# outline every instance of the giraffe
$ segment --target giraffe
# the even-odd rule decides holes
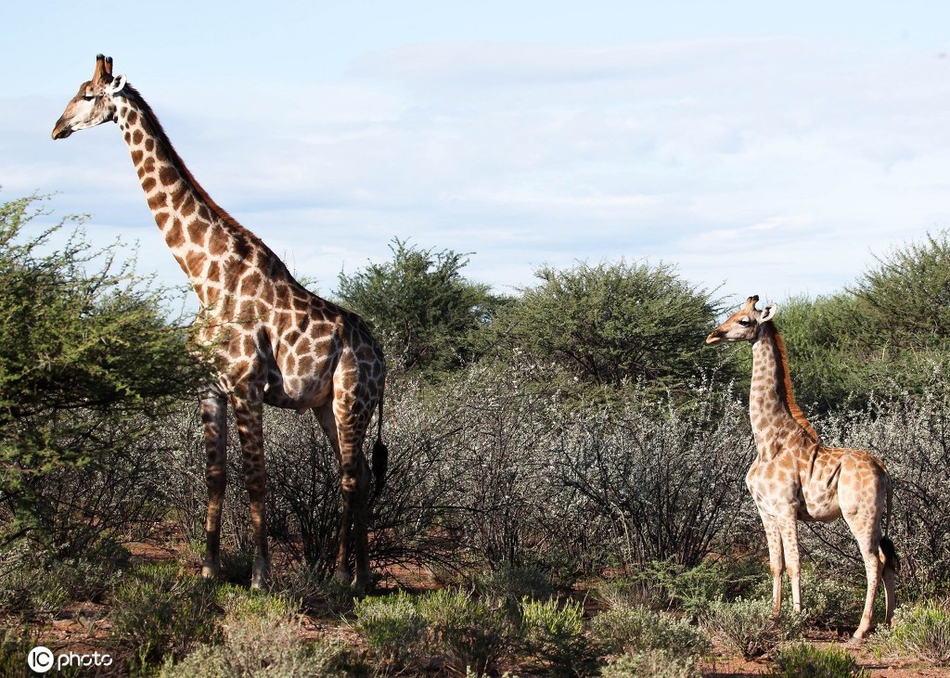
[[[245,487],[248,492],[255,553],[251,586],[265,587],[269,571],[265,508],[266,477],[263,451],[262,404],[314,412],[340,462],[343,514],[335,576],[348,581],[351,557],[355,563],[354,588],[364,593],[372,582],[367,547],[370,498],[382,490],[388,451],[382,440],[383,401],[386,367],[382,352],[361,317],[310,293],[293,278],[285,265],[264,243],[217,205],[197,182],[172,145],[151,108],[124,75],[113,76],[112,59],[99,54],[92,79],[82,84],[53,129],[52,139],[64,139],[76,131],[112,121],[120,125],[150,209],[168,247],[190,281],[200,303],[195,341],[211,352],[216,374],[199,395],[207,458],[206,551],[201,574],[210,579],[220,574],[220,521],[227,479],[226,460],[227,404],[232,404],[241,446]],[[372,471],[364,455],[363,444],[374,412],[378,418]]]
[[[843,516],[857,542],[865,565],[867,592],[863,614],[851,642],[859,644],[871,626],[874,599],[881,579],[884,583],[886,609],[885,621],[890,624],[895,606],[895,576],[899,562],[893,544],[884,533],[883,515],[890,512],[892,482],[883,463],[866,451],[828,447],[822,444],[817,433],[795,402],[783,340],[773,322],[778,307],[773,303],[760,311],[755,307],[760,297],[751,295],[741,309],[728,318],[705,339],[708,345],[746,341],[752,343],[753,368],[749,407],[757,454],[746,477],[746,484],[754,499],[766,532],[773,583],[773,615],[778,616],[781,607],[783,571],[787,568],[791,585],[794,611],[801,612],[800,573],[797,528],[797,520],[829,522]]]

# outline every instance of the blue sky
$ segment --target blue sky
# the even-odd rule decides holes
[[[48,192],[55,215],[89,213],[88,234],[94,241],[139,243],[139,268],[172,285],[185,282],[150,217],[121,136],[111,124],[53,143],[49,132],[66,103],[92,72],[96,52],[108,53],[156,111],[184,161],[215,200],[261,237],[321,294],[333,294],[338,274],[389,258],[393,237],[424,247],[471,253],[467,276],[505,293],[533,283],[535,268],[619,260],[674,263],[685,280],[731,299],[829,294],[844,288],[895,247],[949,227],[950,216],[950,5],[937,2],[647,2],[483,1],[200,3],[22,2],[3,9],[0,24],[0,200]]]

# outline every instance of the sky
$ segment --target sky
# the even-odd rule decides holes
[[[244,2],[83,3],[39,0],[0,9],[0,202],[36,193],[51,195],[35,229],[71,214],[87,214],[86,234],[95,245],[121,241],[138,247],[138,270],[172,286],[186,283],[151,218],[122,137],[112,123],[54,142],[49,134],[67,102],[92,74],[96,53],[105,53],[151,105],[183,160],[214,200],[260,237],[321,295],[333,296],[339,275],[390,259],[394,238],[433,251],[449,250],[470,255],[462,274],[507,295],[536,284],[535,270],[619,262],[673,265],[683,279],[731,305],[754,293],[770,301],[841,292],[895,249],[950,228],[950,2],[830,2],[553,0]]]

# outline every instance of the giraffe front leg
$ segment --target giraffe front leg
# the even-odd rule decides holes
[[[227,398],[215,389],[209,389],[200,398],[200,409],[204,432],[206,452],[206,483],[208,490],[208,496],[206,518],[206,552],[201,572],[205,578],[216,578],[220,571],[220,527],[227,480],[226,446],[227,428]]]
[[[778,618],[781,612],[782,598],[782,579],[785,568],[781,533],[777,521],[760,509],[760,514],[766,536],[769,553],[770,569],[772,577],[772,591],[773,609],[772,614],[774,618]]]
[[[788,573],[791,586],[793,609],[796,614],[802,612],[800,577],[800,557],[797,533],[797,506],[792,506],[790,511],[779,518],[779,527],[781,534],[786,569]]]
[[[249,496],[250,514],[255,552],[252,574],[251,588],[260,589],[266,586],[269,574],[269,554],[267,538],[266,503],[266,477],[263,445],[262,400],[255,398],[241,398],[234,395],[233,402],[242,451],[243,470],[245,486]]]

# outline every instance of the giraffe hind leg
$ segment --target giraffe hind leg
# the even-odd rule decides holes
[[[314,410],[320,424],[330,441],[337,455],[340,464],[341,482],[342,516],[335,570],[335,578],[339,581],[346,582],[350,580],[350,562],[354,560],[355,570],[352,584],[357,591],[364,592],[369,590],[371,583],[371,574],[368,557],[368,539],[369,505],[372,474],[362,449],[366,426],[334,415],[332,405],[328,404]]]

